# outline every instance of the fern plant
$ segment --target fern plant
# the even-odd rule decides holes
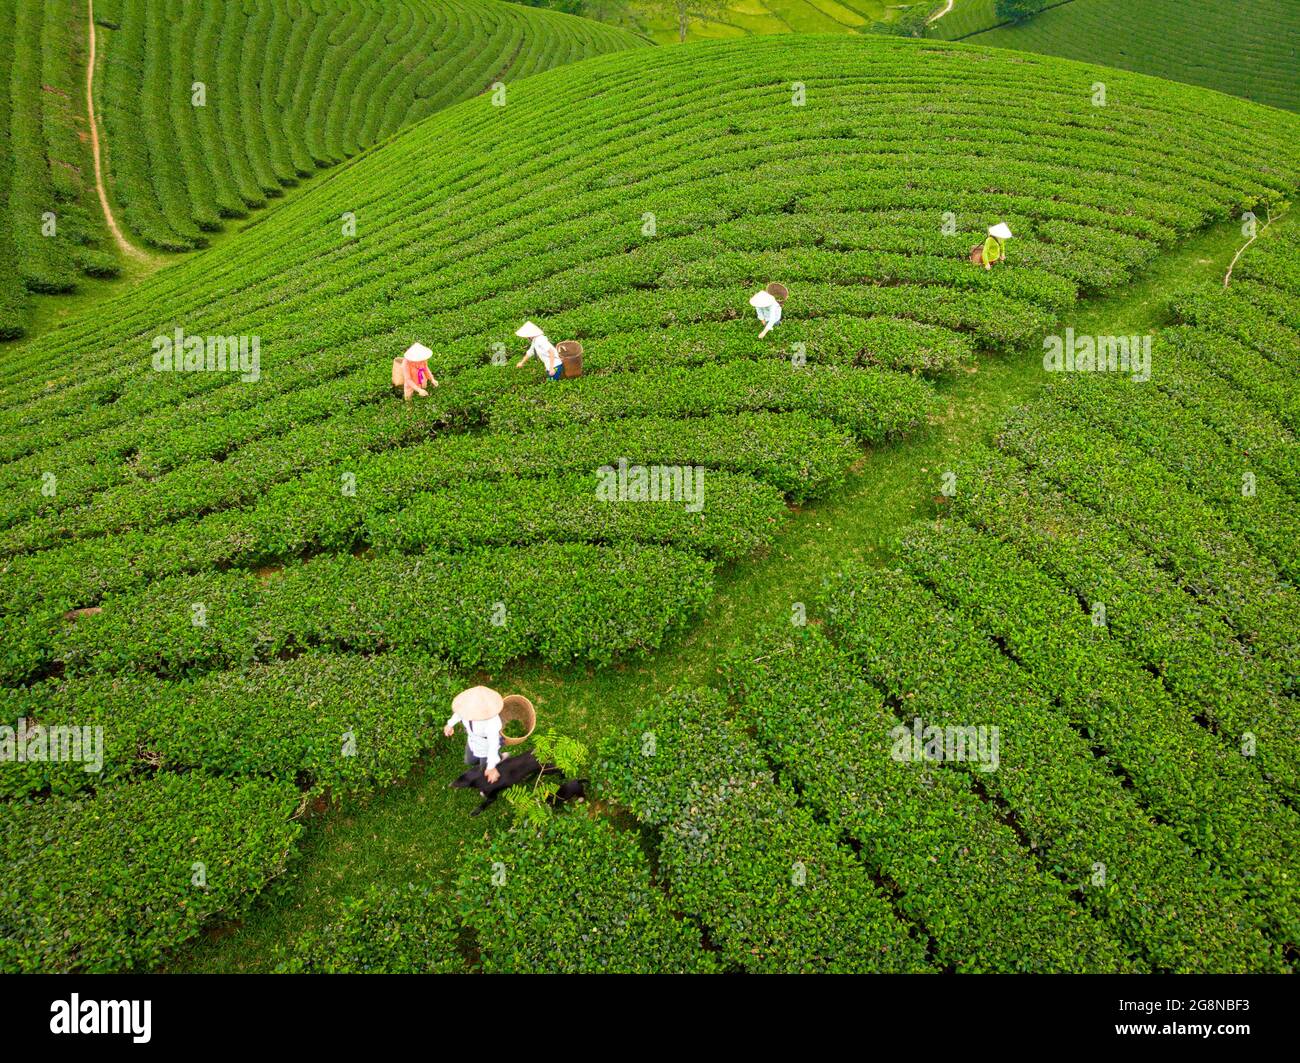
[[[523,821],[537,827],[543,827],[553,814],[553,800],[559,789],[560,783],[551,773],[539,773],[531,787],[511,787],[505,791],[504,796],[513,813]],[[579,775],[588,758],[589,752],[586,744],[551,730],[533,737],[533,751],[541,764],[554,764],[565,776],[572,777]]]

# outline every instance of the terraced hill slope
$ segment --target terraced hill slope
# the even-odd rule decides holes
[[[231,787],[257,814],[217,893],[145,941],[131,915],[159,892],[179,904],[185,887],[114,862],[106,880],[134,883],[120,918],[88,940],[64,935],[57,910],[8,928],[8,967],[150,963],[215,910],[236,911],[293,844],[282,823],[298,780],[352,794],[397,778],[431,737],[427,711],[463,673],[520,657],[594,665],[655,648],[708,597],[715,568],[761,552],[789,503],[828,491],[868,445],[922,429],[948,379],[986,354],[1035,343],[1081,292],[1117,284],[1206,220],[1282,198],[1300,182],[1299,118],[1210,93],[1117,73],[1105,109],[1091,105],[1092,67],[936,43],[800,37],[606,56],[516,85],[505,108],[479,98],[419,124],[220,247],[151,277],[130,294],[30,345],[0,367],[4,562],[0,594],[10,717],[62,704],[118,722],[103,774],[37,768],[13,777],[17,795],[37,795],[13,844],[97,807],[105,831],[66,858],[67,875],[110,843],[112,822],[135,813],[143,785],[194,811],[172,831],[151,827],[136,849],[153,868],[179,859],[200,820],[222,838]],[[703,504],[604,501],[596,495],[597,469],[628,464],[703,467]],[[554,384],[513,366],[525,317],[586,345],[587,376]],[[160,371],[156,357],[179,328],[188,337],[257,337],[258,360],[201,370],[207,346]],[[416,338],[432,346],[440,389],[406,407],[389,387],[390,360]],[[964,261],[970,243],[999,217],[1017,233],[1007,268],[987,274]],[[773,278],[791,284],[786,320],[761,343],[745,298]],[[890,928],[893,966],[919,965],[908,928]],[[4,889],[22,892],[35,867],[18,859]]]
[[[1017,49],[1087,61],[1210,88],[1292,111],[1300,111],[1300,6],[1290,0],[1144,0],[1073,0],[1036,15],[1019,26],[1004,26],[967,38],[969,43]]]
[[[133,239],[172,252],[202,247],[229,219],[245,217],[301,179],[347,158],[448,105],[548,68],[611,50],[641,46],[647,42],[623,30],[551,11],[486,0],[333,0],[312,4],[281,0],[175,2],[166,0],[96,0],[97,62],[95,92],[109,192],[119,222]],[[0,202],[4,219],[0,249],[0,339],[23,331],[24,289],[60,293],[75,287],[78,274],[109,275],[118,268],[106,240],[90,157],[86,100],[87,6],[84,0],[3,0],[0,16],[16,30],[0,47]],[[59,216],[53,238],[41,230],[47,211]]]
[[[11,339],[23,334],[29,291],[57,293],[73,290],[80,275],[113,276],[119,265],[108,244],[94,187],[85,104],[86,8],[73,0],[1,0],[0,23],[13,29],[0,36],[0,339]]]
[[[330,0],[323,4],[210,0],[196,4],[111,0],[102,17],[119,28],[107,36],[102,104],[114,190],[130,228],[154,246],[180,250],[204,245],[203,232],[220,228],[222,218],[241,217],[302,177],[339,162],[444,107],[549,68],[606,51],[642,45],[646,42],[623,30],[556,12],[487,0]],[[193,105],[195,83],[203,84],[204,105]]]

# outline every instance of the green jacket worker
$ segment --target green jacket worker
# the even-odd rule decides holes
[[[1000,261],[1005,261],[1006,255],[1004,241],[1011,238],[1013,234],[1005,223],[999,223],[988,228],[988,236],[984,243],[981,255],[981,263],[986,270],[991,270],[993,264]]]

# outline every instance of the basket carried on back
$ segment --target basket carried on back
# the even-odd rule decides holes
[[[574,378],[582,375],[582,358],[583,348],[581,343],[577,341],[564,341],[556,345],[556,350],[560,357],[563,367],[562,378]]]
[[[776,282],[772,282],[767,285],[765,289],[769,294],[776,298],[779,302],[783,303],[789,295],[788,288],[784,285]]]
[[[516,745],[525,741],[534,731],[536,724],[536,711],[530,700],[522,695],[508,695],[503,700],[502,708],[499,714],[503,732],[503,742],[507,745]],[[505,725],[511,722],[519,722],[524,726],[525,732],[522,736],[514,737],[504,735]]]

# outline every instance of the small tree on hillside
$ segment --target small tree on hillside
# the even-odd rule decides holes
[[[997,17],[1002,20],[1015,22],[1019,22],[1043,10],[1050,0],[996,0],[995,11]]]
[[[729,7],[727,0],[649,0],[647,7],[652,11],[675,19],[678,27],[679,41],[684,43],[691,19],[699,21],[710,19],[720,19]]]

